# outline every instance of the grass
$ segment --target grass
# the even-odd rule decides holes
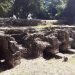
[[[37,25],[39,26],[34,26],[34,28],[45,28],[52,27],[56,27],[58,25]]]
[[[45,28],[50,27],[54,27],[58,25],[59,25],[59,24],[58,20],[45,20],[46,22],[46,24],[40,24],[36,26],[32,26],[35,28]]]

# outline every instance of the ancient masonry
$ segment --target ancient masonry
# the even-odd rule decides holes
[[[43,58],[48,59],[48,57],[53,57],[64,58],[65,62],[66,61],[69,59],[62,53],[74,54],[75,52],[75,27],[66,27],[58,26],[56,27],[52,27],[52,28],[50,27],[42,29],[39,29],[27,27],[22,27],[24,28],[20,27],[0,27],[0,60],[5,60],[5,61],[10,67],[14,67],[15,65],[20,64],[21,60],[20,61],[21,57],[28,59],[35,58],[36,58],[40,56],[45,57]]]

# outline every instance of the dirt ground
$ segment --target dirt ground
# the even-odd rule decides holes
[[[74,56],[67,61],[68,62],[63,62],[63,59],[57,59],[53,58],[49,60],[47,60],[41,57],[37,58],[32,60],[31,58],[31,60],[21,59],[21,64],[15,67],[15,68],[4,70],[6,71],[2,70],[0,73],[0,75],[75,75],[75,56]]]

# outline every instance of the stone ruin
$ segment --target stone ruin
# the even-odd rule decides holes
[[[6,34],[2,31],[0,31],[0,61],[3,60],[4,60],[6,64],[10,67],[14,67],[16,65],[20,63],[21,56],[20,47],[17,43],[15,39],[10,35]]]
[[[74,35],[74,30],[72,27],[71,29],[65,28],[63,29],[59,27],[60,28],[55,28],[51,29],[53,28],[38,29],[33,28],[29,28],[22,30],[16,30],[16,32],[13,28],[12,30],[10,29],[3,30],[5,31],[5,35],[11,35],[11,37],[13,37],[20,46],[21,50],[20,48],[21,56],[28,59],[31,58],[35,58],[40,56],[47,57],[47,56],[54,57],[58,57],[62,58],[65,57],[63,53],[68,53],[70,54],[75,53],[75,46],[74,39],[75,41]],[[73,34],[71,34],[72,32]]]
[[[75,52],[75,27],[69,27],[63,26],[65,27],[59,26],[55,27],[50,28],[52,27],[50,27],[42,29],[26,27],[20,28],[22,27],[10,27],[4,28],[0,27],[0,51],[1,49],[0,54],[0,60],[4,60],[7,65],[11,67],[13,67],[19,64],[20,64],[21,60],[20,61],[21,57],[28,59],[31,59],[36,58],[41,56],[45,58],[46,59],[48,59],[52,57],[59,58],[64,58],[65,61],[69,60],[68,59],[65,55],[65,53],[72,54],[74,54]]]

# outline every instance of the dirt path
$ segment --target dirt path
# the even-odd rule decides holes
[[[67,62],[63,62],[62,59],[55,59],[55,58],[48,60],[46,60],[41,57],[33,60],[28,60],[24,59],[20,60],[23,62],[21,64],[12,69],[1,72],[0,75],[75,75],[75,56],[72,57],[74,58],[72,58]]]

